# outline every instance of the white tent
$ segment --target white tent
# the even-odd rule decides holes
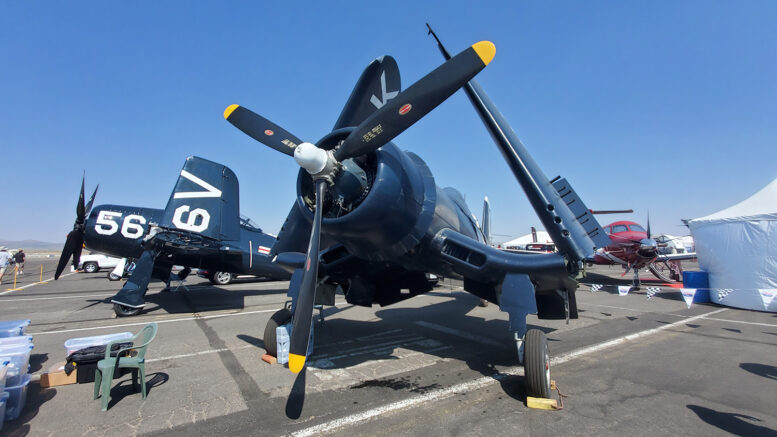
[[[708,273],[712,301],[734,307],[759,310],[765,309],[761,290],[777,290],[777,228],[777,178],[760,191],[736,205],[707,216],[691,220],[689,225],[694,238],[700,268]],[[716,289],[733,289],[721,302]],[[773,299],[766,310],[777,313],[777,299]]]
[[[517,248],[524,249],[526,245],[534,242],[533,237],[531,233],[524,235],[517,238],[501,244],[501,247],[506,248]],[[546,231],[538,230],[536,231],[537,239],[537,243],[553,243],[553,241],[549,234]]]

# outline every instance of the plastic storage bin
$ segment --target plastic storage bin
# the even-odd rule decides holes
[[[27,389],[31,379],[30,374],[25,374],[20,384],[13,386],[6,386],[6,393],[8,393],[9,397],[6,404],[5,419],[7,421],[14,420],[18,418],[26,403]]]
[[[9,394],[4,392],[0,392],[0,431],[2,431],[5,415],[6,410],[6,406],[9,396]]]
[[[0,338],[17,336],[24,335],[24,331],[31,321],[29,320],[15,320],[11,321],[0,321]]]
[[[10,345],[32,343],[34,337],[26,335],[22,335],[24,336],[20,336],[6,337],[0,338],[0,347]]]
[[[66,351],[66,357],[69,357],[74,352],[88,347],[105,345],[110,342],[116,340],[123,340],[131,338],[133,334],[129,332],[124,332],[120,333],[88,337],[67,339],[64,344]]]
[[[0,393],[2,393],[5,387],[6,378],[8,367],[8,366],[10,362],[7,358],[4,357],[0,357]]]
[[[705,271],[683,271],[683,288],[693,288],[697,290],[694,296],[693,303],[704,303],[711,302],[709,288],[708,273]]]
[[[31,351],[33,348],[33,344],[20,344],[18,345],[0,346],[0,357],[6,357],[10,362],[7,372],[6,379],[6,387],[17,385],[20,383],[22,376],[27,373]]]

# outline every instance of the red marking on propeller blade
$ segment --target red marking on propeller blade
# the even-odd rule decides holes
[[[306,262],[306,270],[307,272],[310,268],[310,258],[308,258]]]
[[[274,135],[274,132],[272,130],[268,129],[263,132],[268,136],[270,136]]]
[[[402,115],[404,115],[408,113],[412,109],[412,105],[408,103],[408,104],[403,105],[399,110],[399,114]]]

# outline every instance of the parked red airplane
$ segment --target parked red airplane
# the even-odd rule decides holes
[[[624,277],[631,269],[634,274],[633,285],[638,288],[641,284],[638,273],[640,269],[646,268],[659,279],[666,282],[676,282],[681,280],[682,272],[680,261],[692,259],[696,257],[695,253],[671,254],[658,254],[659,244],[650,235],[649,219],[647,230],[635,222],[629,221],[616,221],[603,228],[613,242],[606,247],[597,249],[593,257],[588,259],[588,263],[608,265],[621,264],[624,268]]]

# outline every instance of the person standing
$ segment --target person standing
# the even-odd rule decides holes
[[[20,248],[16,254],[14,256],[14,260],[16,264],[18,271],[18,275],[23,275],[24,271],[23,272],[26,255],[23,251],[24,250]]]
[[[2,280],[5,273],[8,267],[11,258],[10,254],[5,246],[0,246],[0,285],[2,284]]]

